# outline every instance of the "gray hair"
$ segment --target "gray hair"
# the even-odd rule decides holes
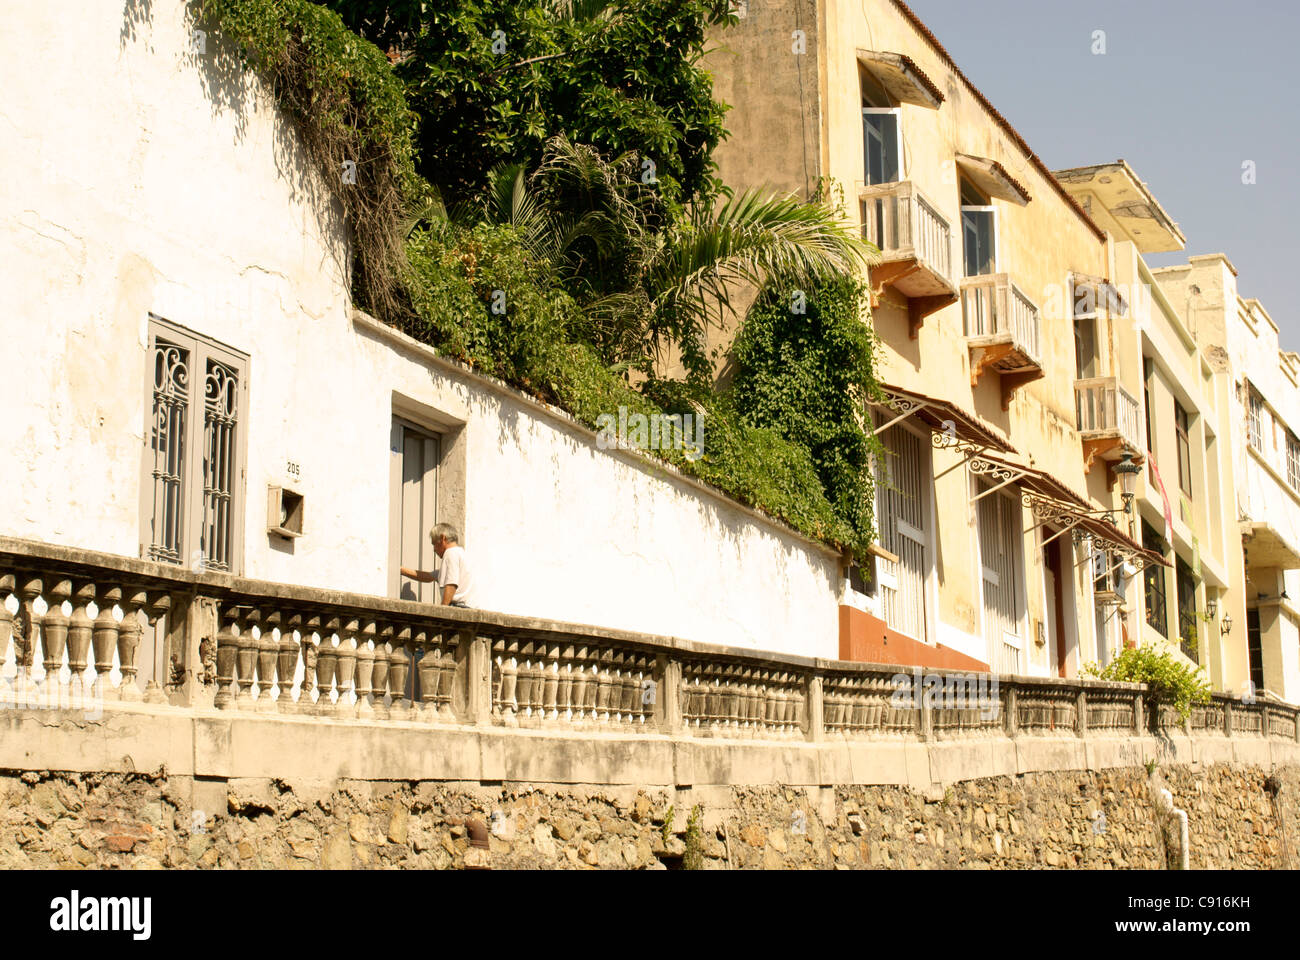
[[[459,543],[459,539],[457,529],[452,525],[448,523],[438,523],[431,529],[430,534],[435,543],[440,536],[450,542]]]

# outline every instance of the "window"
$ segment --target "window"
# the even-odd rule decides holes
[[[1253,608],[1247,610],[1248,663],[1253,687],[1252,692],[1257,695],[1265,689],[1262,658],[1262,639],[1259,609]]]
[[[1190,566],[1180,558],[1176,558],[1175,567],[1178,602],[1179,636],[1183,652],[1194,661],[1198,661],[1198,638],[1197,631],[1198,621],[1195,596],[1196,582]]]
[[[864,178],[867,185],[899,182],[901,169],[900,111],[896,109],[863,107],[863,116],[865,170]]]
[[[148,376],[151,418],[146,430],[142,490],[142,556],[157,561],[203,567],[234,573],[241,573],[248,357],[152,315],[149,326]]]
[[[1262,427],[1263,417],[1263,400],[1251,385],[1247,381],[1246,388],[1248,395],[1248,414],[1247,431],[1249,445],[1257,451],[1263,452],[1263,445]]]
[[[1000,674],[1014,674],[1022,671],[1022,642],[1020,628],[1020,612],[1024,605],[1022,600],[1023,580],[1022,565],[1023,535],[1021,531],[1021,505],[1019,499],[1007,496],[982,478],[978,485],[977,502],[978,530],[982,575],[985,637],[993,671]]]
[[[930,444],[901,425],[894,425],[881,436],[885,451],[878,461],[877,494],[877,513],[881,547],[898,558],[896,562],[877,556],[875,566],[881,614],[890,627],[913,638],[924,641],[927,633],[925,583],[929,567],[927,521],[928,486],[931,477]]]
[[[1174,404],[1177,444],[1178,474],[1180,490],[1190,499],[1192,495],[1191,468],[1189,433],[1189,417],[1187,412],[1176,400]]]
[[[1099,375],[1100,363],[1096,332],[1097,324],[1095,307],[1088,311],[1088,304],[1076,299],[1074,309],[1074,339],[1076,358],[1076,378],[1081,380],[1093,378]],[[1076,289],[1076,298],[1080,296]]]
[[[1163,566],[1152,563],[1145,566],[1143,571],[1145,592],[1146,622],[1162,636],[1168,637],[1166,597],[1166,572]],[[1167,548],[1163,538],[1148,523],[1142,521],[1142,538],[1144,547],[1164,556]]]
[[[995,209],[988,200],[963,179],[960,195],[961,205],[965,277],[991,274],[996,271],[996,220]]]
[[[1300,491],[1300,441],[1288,429],[1287,434],[1287,476],[1289,485],[1295,490]]]

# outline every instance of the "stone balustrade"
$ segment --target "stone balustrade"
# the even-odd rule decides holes
[[[1300,741],[1297,707],[1273,701],[1245,702],[1218,694],[1183,721],[1172,707],[1151,702],[1143,685],[928,670],[770,654],[592,627],[258,581],[0,537],[0,704],[18,708],[153,710],[278,715],[298,721],[540,728],[614,734],[773,741],[944,740],[1020,737],[1111,737],[1196,735]],[[146,631],[156,638],[150,664],[139,663]]]

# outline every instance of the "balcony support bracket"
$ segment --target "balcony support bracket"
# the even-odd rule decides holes
[[[886,287],[890,286],[920,269],[920,264],[915,258],[884,263],[871,268],[870,273],[871,287],[870,292],[872,308],[877,307]]]
[[[1009,410],[1011,400],[1016,390],[1027,384],[1043,377],[1045,373],[1040,369],[1006,373],[1002,374],[1001,379],[1002,407],[1004,411]]]
[[[921,327],[926,317],[939,310],[957,302],[957,295],[933,295],[910,298],[908,302],[909,320],[909,337],[913,340],[917,339]]]

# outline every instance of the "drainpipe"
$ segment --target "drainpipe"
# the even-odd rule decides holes
[[[1171,792],[1167,789],[1161,788],[1157,795],[1157,809],[1165,820],[1172,816],[1177,818],[1179,822],[1179,841],[1180,851],[1179,859],[1180,865],[1178,869],[1185,871],[1189,869],[1189,841],[1188,818],[1185,810],[1173,807],[1173,800]]]

